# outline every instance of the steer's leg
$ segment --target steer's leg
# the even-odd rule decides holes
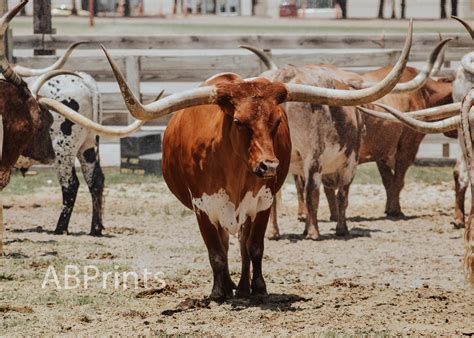
[[[398,148],[395,158],[395,166],[393,180],[391,199],[388,206],[387,215],[391,217],[400,218],[404,217],[400,204],[400,193],[404,186],[404,180],[409,167],[414,163],[419,146],[422,140],[425,135],[405,129],[400,138],[400,142]]]
[[[345,236],[349,234],[346,219],[346,210],[348,206],[348,197],[349,193],[350,183],[341,186],[338,190],[337,195],[337,207],[339,216],[336,228],[336,235],[341,236]]]
[[[280,234],[278,224],[278,205],[281,205],[281,191],[279,191],[275,196],[271,208],[270,218],[271,220],[271,224],[267,232],[267,238],[271,240],[277,240],[280,238]]]
[[[382,182],[384,186],[386,193],[386,202],[385,213],[388,214],[392,198],[393,181],[394,177],[393,173],[389,165],[383,160],[379,160],[381,161],[376,161],[377,167],[379,172],[381,176]]]
[[[227,260],[229,247],[229,235],[228,231],[227,231],[221,227],[218,227],[220,238],[225,250],[226,260],[226,267],[224,273],[224,285],[227,294],[233,294],[233,290],[235,290],[236,286],[234,282],[233,282],[231,278]]]
[[[3,200],[1,195],[0,198],[0,256],[4,255],[3,254],[3,238],[4,233],[3,212]],[[0,194],[3,189],[8,183],[10,179],[11,174],[10,170],[6,171],[0,170]]]
[[[1,195],[0,197],[0,257],[3,256],[3,247],[4,229],[3,210],[3,199]]]
[[[306,222],[305,234],[307,239],[317,240],[320,235],[318,225],[317,215],[319,204],[320,193],[321,177],[320,173],[318,173],[316,169],[318,167],[314,166],[309,169],[309,172],[305,188],[305,198],[308,212],[308,216]]]
[[[103,195],[105,178],[100,165],[99,150],[98,148],[99,144],[99,139],[94,136],[96,135],[90,135],[79,151],[78,156],[80,161],[83,174],[88,186],[92,199],[93,212],[91,226],[90,235],[94,236],[98,236],[102,235],[103,225]]]
[[[252,295],[261,296],[265,296],[268,294],[262,272],[262,263],[264,248],[264,237],[266,228],[268,221],[270,210],[266,210],[257,214],[254,222],[252,222],[249,235],[246,243],[248,254],[252,262],[252,272],[251,291]]]
[[[196,214],[201,234],[208,250],[209,258],[213,273],[213,286],[210,298],[213,300],[221,302],[228,298],[233,296],[233,292],[231,288],[226,288],[226,270],[228,273],[228,268],[227,255],[225,247],[221,240],[220,232],[215,224],[213,225],[206,214],[198,211]]]
[[[58,177],[61,187],[63,200],[61,213],[54,233],[57,234],[62,234],[67,233],[70,219],[73,210],[79,187],[79,182],[74,165],[75,156],[71,154],[67,154],[67,155],[59,158],[56,156],[55,164],[56,166]]]
[[[244,224],[241,229],[239,234],[239,238],[241,255],[242,262],[241,277],[236,292],[236,296],[242,298],[249,298],[251,290],[250,287],[250,264],[251,264],[249,252],[247,249],[247,244],[249,237],[252,224],[251,223],[249,218]]]
[[[455,197],[454,216],[454,220],[453,224],[456,229],[464,228],[465,224],[465,196],[467,188],[469,184],[468,175],[466,169],[465,163],[462,156],[460,156],[457,161],[453,171],[454,180],[455,184]]]
[[[330,211],[330,220],[333,221],[338,221],[338,207],[336,197],[336,193],[334,188],[324,185],[324,189],[325,193],[328,203]]]
[[[294,174],[294,179],[297,193],[298,201],[298,210],[297,219],[302,222],[306,222],[308,212],[306,207],[305,200],[305,181],[303,176],[295,175]]]

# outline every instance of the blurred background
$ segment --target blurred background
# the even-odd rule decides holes
[[[429,19],[440,18],[445,18],[452,14],[467,18],[474,18],[474,1],[469,0],[333,0],[197,0],[52,0],[53,15],[73,15],[88,16],[90,7],[94,7],[94,15],[103,16],[155,16],[188,15],[254,16],[275,18],[282,17],[317,18],[402,18],[409,17]],[[34,3],[30,3],[26,9],[26,14],[31,15]],[[17,0],[8,0],[10,5],[14,4]]]

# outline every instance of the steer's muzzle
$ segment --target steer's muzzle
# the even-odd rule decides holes
[[[277,173],[277,172],[279,165],[279,161],[275,159],[276,160],[264,160],[258,163],[254,170],[254,174],[258,176],[259,177],[274,177]]]

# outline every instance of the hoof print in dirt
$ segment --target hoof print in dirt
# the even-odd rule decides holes
[[[182,312],[193,309],[210,309],[211,301],[212,303],[211,299],[207,298],[201,300],[199,299],[186,298],[185,300],[178,304],[176,308],[162,311],[162,315],[169,316]]]

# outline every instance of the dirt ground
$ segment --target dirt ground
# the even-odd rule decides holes
[[[341,239],[334,235],[335,223],[328,221],[327,203],[323,199],[320,214],[321,241],[307,241],[301,235],[304,225],[296,220],[296,197],[294,185],[286,184],[280,224],[284,239],[266,242],[263,268],[270,296],[266,299],[239,300],[233,299],[221,305],[207,302],[205,298],[211,291],[212,274],[208,262],[207,253],[192,213],[182,207],[170,193],[162,182],[137,184],[114,184],[107,187],[105,219],[107,234],[104,238],[93,238],[87,235],[90,224],[90,200],[85,188],[81,188],[70,226],[70,235],[56,236],[49,232],[54,228],[61,200],[56,186],[38,188],[29,195],[8,193],[4,196],[6,229],[4,250],[6,255],[0,262],[0,335],[27,334],[170,334],[261,335],[316,334],[333,335],[337,333],[391,335],[419,334],[428,335],[474,335],[474,294],[465,283],[462,268],[463,244],[463,230],[454,230],[451,224],[453,195],[450,183],[435,184],[409,183],[401,196],[407,219],[395,221],[383,217],[385,195],[382,186],[374,184],[355,184],[351,190],[349,216],[350,236]],[[102,272],[142,271],[160,272],[160,277],[167,285],[155,280],[152,288],[114,288],[111,280],[103,290],[99,281],[91,282],[88,289],[58,290],[52,282],[41,288],[49,266],[53,266],[61,285],[66,265],[95,266]],[[232,237],[229,256],[233,281],[238,281],[240,270],[240,257],[237,239]]]

